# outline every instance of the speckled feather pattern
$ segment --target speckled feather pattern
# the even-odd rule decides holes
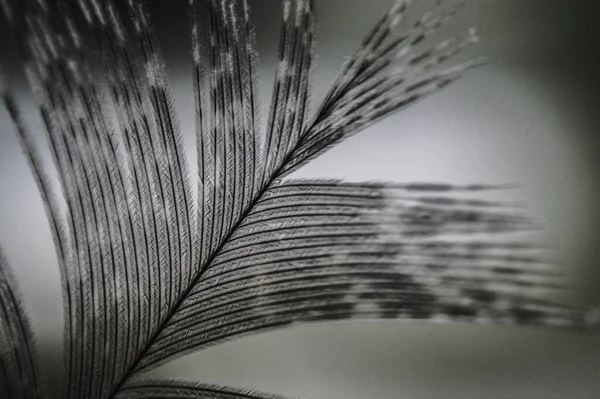
[[[455,62],[455,57],[479,39],[472,27],[442,39],[438,31],[462,8],[460,2],[433,1],[431,10],[412,21],[406,13],[413,1],[399,0],[377,23],[346,63],[320,106],[311,107],[311,76],[314,71],[315,5],[314,0],[283,0],[283,15],[271,104],[262,132],[258,102],[256,37],[248,0],[189,0],[192,70],[198,162],[197,175],[192,175],[183,146],[183,136],[164,65],[144,2],[131,0],[23,1],[0,0],[0,8],[16,43],[37,107],[59,181],[54,186],[47,177],[34,132],[30,131],[7,82],[0,83],[0,94],[44,202],[61,273],[65,316],[63,398],[165,398],[274,399],[278,396],[201,383],[172,380],[140,380],[142,373],[187,353],[252,334],[305,323],[358,319],[384,319],[509,324],[586,329],[598,327],[598,313],[553,303],[543,298],[565,286],[564,276],[539,245],[524,240],[522,233],[537,228],[519,206],[493,199],[501,185],[454,185],[442,183],[351,182],[317,179],[288,179],[287,175],[351,135],[443,89],[483,61]],[[0,252],[0,397],[5,398],[44,398],[43,377],[36,358],[33,335],[5,257]]]

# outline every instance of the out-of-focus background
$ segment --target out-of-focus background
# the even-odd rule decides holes
[[[344,178],[355,181],[367,180],[477,182],[517,183],[520,187],[513,194],[544,227],[540,240],[552,243],[552,258],[564,265],[574,288],[556,298],[577,305],[600,304],[600,168],[599,153],[600,101],[600,34],[593,1],[535,0],[467,0],[464,10],[438,37],[478,25],[483,41],[466,55],[473,57],[486,56],[492,63],[472,72],[445,91],[359,134],[297,172],[295,176]],[[216,346],[180,359],[152,372],[156,375],[223,383],[311,399],[347,398],[501,398],[596,399],[600,397],[600,335],[529,328],[369,321],[319,324],[272,332]],[[62,331],[62,311],[58,270],[41,202],[4,110],[0,113],[0,238],[14,268],[38,338],[41,353],[54,390],[59,387]],[[314,105],[318,104],[344,62],[368,30],[395,1],[391,0],[315,0],[318,18],[317,62],[314,74]],[[190,156],[194,157],[193,109],[186,2],[153,1],[150,8],[173,85]],[[261,72],[259,80],[265,118],[275,65],[282,2],[276,0],[251,0],[258,33]],[[19,65],[9,44],[0,44],[3,65],[26,108],[31,106]],[[423,0],[413,11],[413,18],[434,1]],[[41,125],[31,120],[34,129]]]

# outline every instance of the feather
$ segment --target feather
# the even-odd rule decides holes
[[[64,37],[46,21],[39,19],[38,27],[34,27],[33,39],[43,36],[48,51],[53,55],[45,66],[50,73],[46,76],[37,74],[45,89],[45,97],[50,99],[51,113],[60,115],[58,125],[62,131],[62,143],[66,144],[66,160],[62,160],[64,174],[75,183],[70,195],[73,202],[78,202],[83,220],[82,228],[86,231],[87,242],[82,241],[80,246],[87,246],[88,258],[81,261],[79,272],[84,283],[81,296],[84,301],[77,304],[80,312],[86,315],[83,309],[93,303],[94,312],[87,313],[88,321],[83,323],[83,339],[73,339],[68,342],[70,352],[88,367],[77,367],[71,362],[70,372],[77,369],[78,376],[69,374],[67,384],[78,392],[72,395],[90,395],[97,390],[102,391],[123,365],[122,352],[118,348],[121,340],[127,347],[129,339],[129,325],[130,291],[126,285],[128,280],[127,264],[134,264],[129,226],[135,211],[128,207],[123,175],[127,167],[120,149],[121,142],[108,122],[98,89],[88,71],[73,24],[69,24],[71,43],[65,43]],[[98,367],[103,371],[96,375],[84,375],[88,368]],[[113,362],[103,362],[103,356],[113,357]],[[88,386],[77,379],[90,382]],[[114,314],[125,316],[117,319]],[[53,44],[54,37],[60,39]]]
[[[44,10],[33,7],[24,10],[26,17],[19,14],[19,20],[26,19],[30,21],[26,29],[21,33],[25,38],[21,41],[29,45],[22,47],[22,54],[29,67],[26,71],[34,90],[50,140],[55,161],[58,167],[64,192],[71,217],[70,233],[72,237],[72,251],[78,259],[70,265],[71,270],[65,276],[73,281],[66,284],[72,291],[67,296],[74,302],[69,304],[69,311],[65,313],[73,317],[70,324],[71,337],[66,344],[66,355],[69,359],[69,369],[81,373],[86,369],[84,361],[91,366],[89,357],[85,359],[81,356],[89,338],[94,339],[95,335],[88,331],[95,328],[94,312],[87,312],[88,324],[84,321],[86,314],[82,311],[87,303],[93,309],[92,293],[90,288],[91,281],[89,276],[92,259],[90,252],[90,243],[97,241],[92,235],[88,204],[88,215],[84,216],[84,210],[89,201],[89,186],[82,182],[82,167],[75,163],[80,161],[78,148],[74,142],[74,133],[79,125],[68,97],[72,92],[72,87],[60,79],[66,71],[58,61],[58,48],[44,16]],[[84,188],[88,194],[84,203]],[[99,260],[95,255],[94,260]]]
[[[445,196],[423,204],[420,196],[410,196],[410,190],[380,183],[363,184],[328,181],[292,180],[270,188],[219,253],[163,330],[138,367],[137,372],[144,371],[183,353],[234,338],[296,323],[361,318],[387,318],[433,320],[445,319],[484,323],[559,325],[570,327],[588,327],[587,312],[550,303],[536,297],[564,286],[563,276],[543,259],[540,248],[520,242],[518,234],[533,225],[509,205],[491,201],[454,198],[454,190],[447,191]],[[407,187],[428,187],[413,183]]]
[[[72,286],[73,278],[69,276],[70,272],[69,267],[72,261],[71,242],[68,233],[67,223],[54,194],[48,177],[44,171],[45,167],[34,143],[33,138],[23,120],[16,102],[11,92],[5,85],[0,88],[4,105],[15,126],[20,142],[25,154],[30,168],[33,174],[39,191],[43,201],[46,215],[50,223],[50,227],[61,274],[63,301],[65,308],[65,320],[64,341],[70,343],[73,339],[72,335],[75,328],[72,312],[76,311],[72,306],[74,290]],[[65,351],[65,361],[68,365],[70,359],[70,354]]]
[[[466,71],[482,64],[479,60],[441,69],[440,66],[462,51],[467,45],[477,42],[476,29],[470,29],[461,36],[446,40],[427,50],[419,50],[424,39],[436,33],[461,7],[457,6],[445,12],[432,10],[419,19],[407,32],[396,32],[397,27],[411,1],[399,1],[382,19],[364,41],[361,47],[348,62],[330,91],[313,121],[303,134],[282,170],[280,177],[291,172],[346,138],[364,129],[379,120],[411,105],[435,93],[461,77]]]
[[[32,83],[38,84],[39,103],[48,125],[57,163],[74,223],[70,232],[77,241],[73,250],[80,256],[78,264],[70,264],[70,276],[79,290],[73,296],[75,313],[88,319],[75,321],[69,331],[76,335],[67,340],[68,371],[65,384],[70,395],[92,397],[103,391],[122,375],[126,366],[148,337],[134,337],[136,331],[132,329],[146,313],[140,302],[150,297],[157,298],[155,324],[160,321],[160,312],[166,312],[162,304],[174,298],[171,292],[181,288],[179,259],[188,264],[186,271],[190,275],[191,262],[185,260],[190,254],[191,245],[182,249],[174,244],[177,239],[191,243],[191,235],[186,236],[185,229],[194,220],[186,215],[181,233],[171,229],[171,243],[175,253],[169,260],[159,244],[146,249],[162,253],[163,264],[172,267],[172,273],[167,278],[168,268],[155,269],[163,274],[162,295],[153,296],[151,291],[139,292],[138,282],[150,281],[150,274],[140,276],[137,248],[133,243],[133,225],[140,226],[139,206],[131,194],[130,179],[131,169],[122,150],[122,137],[115,135],[107,124],[100,95],[90,76],[74,24],[68,24],[70,43],[58,28],[52,25],[54,16],[44,14],[45,10],[32,7],[25,19],[33,20],[25,34],[30,48],[24,52],[25,60],[33,65],[31,76]],[[107,24],[107,9],[116,35],[122,39],[123,32],[117,32],[116,14],[111,6],[92,2],[92,11],[81,4],[89,23]],[[137,126],[130,122],[129,127],[139,128],[139,114],[144,111],[142,98],[127,99],[129,122],[135,119]],[[120,74],[121,81],[115,80],[114,99],[124,92],[116,85],[123,82],[128,65],[122,61],[128,54],[117,54],[115,68]],[[153,206],[154,218],[166,220],[162,207]],[[156,101],[163,109],[157,111],[168,115],[169,105]],[[113,33],[105,28],[97,28],[94,33],[106,35]],[[179,198],[185,203],[186,193],[178,190]],[[163,100],[167,95],[163,90],[155,96]],[[178,182],[171,174],[168,180],[172,186]],[[150,182],[167,182],[150,177]],[[165,172],[165,167],[156,167],[157,171]],[[176,220],[170,225],[179,227]],[[149,119],[145,114],[142,124]],[[146,85],[151,95],[151,86]],[[126,90],[135,85],[130,83]],[[156,86],[161,89],[160,81]]]
[[[247,335],[294,324],[341,319],[380,318],[435,320],[589,328],[599,325],[598,314],[553,303],[542,297],[564,286],[564,276],[546,258],[541,246],[524,242],[517,234],[537,227],[513,204],[479,197],[504,186],[477,185],[459,186],[442,183],[352,183],[324,180],[281,180],[284,176],[365,127],[442,89],[481,61],[443,66],[478,38],[473,28],[426,49],[423,43],[449,21],[460,7],[441,10],[440,1],[405,32],[396,30],[411,1],[400,1],[381,19],[343,69],[315,116],[309,122],[310,78],[314,49],[314,13],[312,0],[285,0],[277,70],[265,137],[258,130],[255,35],[247,1],[204,0],[208,11],[202,14],[199,0],[190,0],[198,162],[198,196],[195,210],[188,167],[172,96],[144,3],[128,0],[124,7],[132,26],[123,22],[120,8],[111,0],[77,0],[79,9],[99,55],[117,123],[113,127],[109,111],[81,31],[69,3],[40,0],[0,4],[14,35],[43,121],[67,208],[63,215],[59,209],[28,131],[8,90],[1,89],[2,99],[13,121],[44,201],[60,264],[65,301],[65,398],[165,397],[273,397],[206,385],[164,381],[132,382],[134,376],[190,351]],[[11,363],[29,354],[30,334],[13,337],[15,319],[24,320],[19,302],[14,302],[0,328],[0,341],[20,351],[6,355]],[[12,283],[0,286],[3,306],[12,289]]]
[[[29,321],[25,313],[23,303],[17,290],[14,278],[9,270],[9,266],[2,249],[0,247],[0,393],[4,398],[29,399],[45,398],[43,378],[35,349],[36,345]]]
[[[134,347],[127,360],[130,364],[138,349],[144,346],[154,328],[159,324],[165,298],[164,281],[168,268],[168,228],[165,218],[161,181],[159,175],[159,161],[163,156],[161,148],[154,144],[156,141],[152,115],[146,96],[147,85],[135,63],[136,57],[129,42],[119,16],[111,2],[104,5],[97,3],[93,14],[86,3],[80,1],[80,6],[93,33],[102,56],[108,78],[109,86],[116,108],[124,138],[125,149],[131,160],[131,192],[128,196],[132,208],[140,207],[141,218],[132,220],[135,242],[135,251],[138,256],[130,286],[133,293],[130,298],[137,303],[137,309],[130,309],[132,315],[130,323],[137,326],[137,336],[134,340]],[[148,298],[155,298],[151,302]]]
[[[152,322],[157,322],[158,314],[157,310],[163,299],[160,295],[153,295],[155,284],[149,283],[152,272],[151,267],[157,267],[158,250],[165,247],[164,241],[157,243],[157,226],[165,226],[157,221],[160,217],[161,207],[155,205],[152,189],[160,184],[157,175],[152,166],[156,163],[150,140],[150,121],[140,87],[140,78],[131,65],[132,56],[127,49],[125,32],[121,28],[120,18],[110,3],[104,8],[96,7],[96,17],[92,18],[91,10],[83,13],[90,16],[87,20],[92,30],[107,73],[110,92],[116,107],[118,119],[123,137],[123,146],[128,157],[124,177],[130,211],[127,222],[127,237],[131,239],[132,259],[127,262],[126,286],[129,303],[128,309],[129,315],[128,324],[137,326],[135,332],[126,330],[129,335],[124,355],[124,363],[130,362],[137,349],[143,346],[150,332]],[[147,296],[156,296],[158,304],[144,301]],[[100,20],[105,20],[106,24],[101,24]]]
[[[135,26],[136,38],[139,42],[143,58],[145,71],[148,79],[147,88],[158,132],[157,137],[157,147],[161,148],[163,159],[159,161],[164,163],[166,167],[160,167],[162,190],[169,233],[169,250],[171,254],[168,259],[170,270],[167,309],[173,306],[191,277],[192,245],[192,217],[191,186],[188,176],[188,167],[183,148],[182,139],[173,105],[170,89],[166,83],[161,59],[156,47],[146,11],[142,2],[127,1]]]
[[[273,176],[279,174],[279,170],[286,162],[289,155],[296,146],[306,127],[308,116],[309,82],[313,56],[314,16],[312,0],[301,0],[295,1],[285,0],[277,68],[270,111],[265,148],[266,167],[263,181],[267,181]]]
[[[283,396],[263,393],[252,391],[207,384],[192,383],[176,380],[146,380],[134,383],[128,385],[114,397],[117,399],[170,398],[229,399],[285,399]]]
[[[230,232],[259,192],[259,174],[262,169],[262,162],[260,154],[261,136],[257,130],[258,125],[255,80],[255,62],[254,33],[249,21],[249,11],[246,2],[240,2],[208,1],[209,45],[203,45],[200,33],[201,22],[198,1],[191,1],[194,80],[196,98],[197,132],[199,159],[199,198],[200,218],[203,222],[200,231],[200,250],[202,257],[200,264],[204,266],[209,256]]]
[[[12,93],[4,84],[0,83],[0,94],[4,105],[15,127],[19,140],[27,159],[30,168],[34,176],[36,183],[44,204],[46,214],[50,222],[51,232],[61,270],[64,273],[65,264],[70,260],[66,258],[71,254],[68,252],[69,242],[69,238],[66,233],[66,227],[64,217],[59,207],[48,176],[44,171],[45,167],[33,140],[33,137],[24,122],[16,101]]]

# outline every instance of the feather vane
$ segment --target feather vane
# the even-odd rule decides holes
[[[520,233],[538,228],[515,204],[485,198],[504,186],[433,183],[354,183],[330,180],[283,179],[290,173],[333,146],[370,125],[441,90],[481,62],[454,63],[454,58],[478,39],[474,28],[433,45],[427,44],[461,7],[443,8],[442,1],[406,29],[400,29],[411,1],[399,0],[374,27],[348,62],[315,114],[310,117],[311,79],[314,55],[315,17],[313,0],[285,0],[273,93],[265,133],[259,130],[256,40],[247,0],[190,0],[193,81],[198,159],[197,182],[190,177],[172,92],[144,2],[129,0],[121,5],[111,0],[77,0],[78,15],[70,3],[27,0],[21,3],[0,2],[23,62],[59,178],[60,197],[56,197],[35,144],[9,88],[0,84],[0,97],[14,125],[44,204],[61,271],[65,311],[63,394],[68,398],[280,398],[276,396],[215,386],[174,381],[138,381],[137,375],[186,353],[243,336],[302,323],[371,318],[555,326],[586,329],[600,325],[598,313],[553,303],[544,297],[565,285],[564,276],[547,258],[541,246],[523,240]],[[0,389],[18,398],[42,397],[31,332],[4,257],[0,251]],[[95,71],[94,57],[84,43],[89,32],[103,71],[100,77]]]

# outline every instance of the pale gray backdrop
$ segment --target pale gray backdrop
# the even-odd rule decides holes
[[[487,55],[493,63],[476,71],[438,95],[361,133],[297,172],[296,176],[345,178],[356,181],[368,179],[517,183],[521,188],[509,195],[523,203],[545,228],[540,240],[554,244],[553,259],[565,264],[575,289],[557,298],[581,305],[600,304],[600,213],[600,171],[598,159],[599,93],[598,29],[592,1],[540,0],[468,0],[466,9],[446,31],[478,25],[484,39],[472,56]],[[436,325],[389,321],[381,322],[341,322],[313,325],[273,332],[221,345],[180,359],[155,371],[155,375],[224,383],[312,399],[339,398],[527,398],[596,399],[600,397],[600,337],[541,329],[466,325]],[[0,238],[14,267],[40,343],[40,351],[55,391],[60,380],[62,308],[58,271],[40,200],[4,111],[0,111]],[[317,59],[314,81],[316,104],[367,30],[391,6],[393,0],[315,0],[318,14]],[[188,52],[186,1],[151,1],[151,9],[164,50],[191,158],[195,156],[193,145],[193,108]],[[262,71],[260,77],[263,110],[268,105],[276,56],[280,1],[251,0],[257,25]],[[3,66],[18,75],[12,80],[29,111],[31,106],[9,44],[0,45]],[[39,129],[39,121],[32,119],[32,126]]]

